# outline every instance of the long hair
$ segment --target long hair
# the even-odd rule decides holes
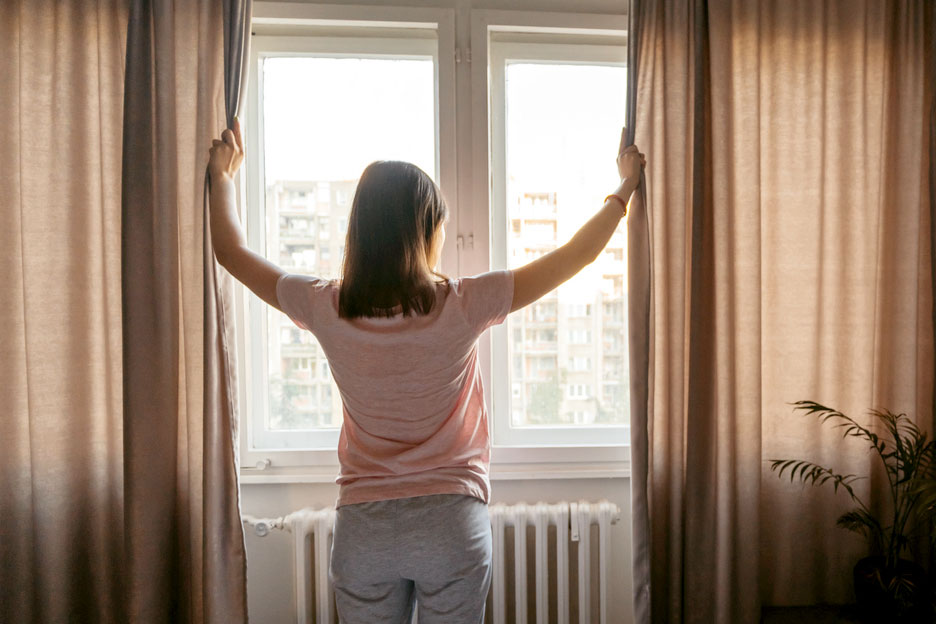
[[[378,161],[369,165],[362,174],[355,193],[349,219],[339,296],[339,316],[345,318],[391,316],[399,311],[393,308],[400,305],[404,315],[429,313],[435,301],[435,281],[432,276],[444,278],[427,267],[427,255],[436,232],[447,218],[447,209],[440,190],[428,175],[414,164],[398,161]]]

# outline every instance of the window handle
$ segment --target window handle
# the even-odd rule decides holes
[[[467,239],[464,235],[458,235],[456,239],[456,245],[458,250],[467,249],[473,249],[474,238],[473,233],[467,235]]]

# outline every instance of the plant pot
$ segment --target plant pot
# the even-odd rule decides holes
[[[865,622],[872,623],[934,623],[931,599],[931,591],[929,579],[922,567],[911,561],[903,559],[899,559],[895,570],[886,570],[885,565],[886,561],[884,556],[871,556],[858,561],[853,570],[854,588],[857,602]]]

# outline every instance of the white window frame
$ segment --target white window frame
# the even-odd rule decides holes
[[[501,224],[492,228],[484,239],[489,241],[488,257],[492,268],[506,268],[508,227],[505,184],[506,174],[505,149],[506,133],[504,77],[507,60],[551,61],[617,64],[626,64],[626,47],[604,45],[577,45],[549,42],[549,35],[562,35],[587,41],[599,37],[626,38],[626,16],[577,16],[573,19],[555,14],[530,14],[501,11],[476,11],[472,30],[473,76],[472,92],[482,92],[488,108],[475,114],[473,144],[483,147],[487,161],[487,189],[476,184],[475,193],[485,193],[489,208],[487,224]],[[509,417],[510,395],[501,384],[490,388],[491,410],[494,431],[492,460],[529,461],[544,454],[541,447],[574,449],[570,457],[587,455],[604,461],[628,461],[630,424],[617,426],[606,425],[571,427],[567,425],[514,427]],[[507,322],[492,329],[492,374],[495,379],[509,379]],[[491,37],[496,34],[510,40],[491,45]],[[479,60],[487,71],[481,76]],[[481,160],[476,153],[475,167]]]
[[[254,35],[251,42],[249,81],[247,92],[246,178],[240,192],[249,247],[264,255],[266,251],[263,224],[264,190],[260,182],[264,168],[262,150],[250,148],[259,145],[262,134],[260,59],[284,55],[383,58],[432,58],[435,66],[436,150],[436,179],[446,196],[452,216],[457,215],[454,98],[454,11],[442,9],[418,9],[278,3],[255,3],[253,10]],[[319,429],[304,434],[282,434],[277,439],[302,438],[301,448],[289,448],[283,444],[268,449],[270,435],[257,430],[263,427],[268,400],[266,394],[268,367],[263,346],[267,338],[265,304],[242,287],[238,301],[239,351],[244,357],[240,358],[240,396],[243,414],[240,441],[241,461],[245,473],[269,467],[304,472],[316,468],[322,479],[334,481],[338,468],[337,447],[340,429]],[[456,273],[457,257],[453,248],[442,254],[442,269]],[[291,29],[289,34],[265,35],[264,30]],[[426,30],[426,36],[405,36]],[[314,36],[302,35],[302,30],[314,31]]]
[[[442,253],[442,268],[451,275],[471,275],[495,268],[491,261],[491,170],[489,160],[489,132],[488,47],[489,33],[500,30],[536,33],[572,33],[620,36],[627,28],[627,15],[469,10],[463,16],[471,21],[468,38],[456,46],[456,13],[454,9],[379,6],[325,5],[284,2],[255,2],[253,8],[254,24],[313,27],[317,29],[351,27],[382,28],[434,28],[438,44],[437,77],[437,103],[438,179],[450,209],[449,241]],[[239,360],[241,412],[241,483],[334,483],[338,467],[336,447],[307,450],[275,451],[251,448],[249,412],[253,395],[247,382],[246,362],[260,345],[251,345],[246,327],[248,307],[253,295],[238,285],[237,321]],[[538,479],[629,477],[629,435],[624,435],[622,444],[553,446],[526,439],[526,446],[492,446],[491,479]],[[492,385],[492,378],[507,379],[492,359],[491,338],[487,334],[480,340],[479,355],[492,431],[499,421],[509,421],[511,384]],[[263,164],[250,159],[250,145],[256,145],[257,137],[247,136],[246,180],[238,180],[241,205],[246,206],[248,194]],[[247,96],[256,93],[256,63],[252,63]],[[459,144],[472,146],[456,161],[456,131]],[[252,249],[263,250],[263,241],[249,240]],[[257,105],[248,105],[247,115],[257,115]],[[493,331],[506,333],[506,322]],[[456,81],[461,85],[456,101]],[[252,233],[248,218],[248,238]],[[254,131],[260,126],[253,120]]]

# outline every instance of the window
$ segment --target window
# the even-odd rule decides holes
[[[287,271],[329,278],[338,277],[348,216],[359,175],[367,164],[377,159],[399,159],[415,163],[438,181],[438,40],[433,29],[394,29],[387,38],[387,29],[317,29],[304,36],[268,34],[269,26],[259,25],[252,42],[248,140],[248,156],[256,156],[248,174],[253,187],[247,228],[251,245]],[[326,362],[320,346],[309,332],[300,331],[285,315],[252,299],[248,312],[252,347],[250,419],[251,448],[260,449],[335,449],[342,418],[341,401],[325,363],[320,370],[312,362]]]
[[[442,254],[442,271],[450,275],[471,275],[496,268],[514,268],[543,256],[567,240],[618,183],[613,163],[625,109],[626,16],[470,10],[458,17],[470,20],[470,39],[455,45],[456,12],[450,9],[259,3],[255,5],[247,103],[246,226],[250,246],[290,272],[338,277],[357,176],[370,161],[387,158],[414,161],[439,183],[450,207],[448,238]],[[626,457],[628,409],[626,322],[626,240],[623,223],[604,253],[576,277],[494,328],[479,350],[492,430],[492,461],[619,461]],[[321,348],[309,332],[299,330],[289,319],[247,293],[243,313],[245,435],[241,454],[246,467],[272,456],[274,466],[332,464],[342,417],[341,400]]]
[[[490,147],[492,184],[490,201],[491,257],[495,267],[515,268],[563,244],[599,208],[606,193],[618,183],[610,155],[615,155],[624,118],[626,84],[625,47],[611,35],[592,36],[545,29],[534,34],[529,29],[504,27],[489,30]],[[541,301],[560,312],[551,316],[535,310],[530,314],[515,313],[509,317],[504,330],[494,329],[495,381],[502,369],[513,380],[500,362],[517,357],[532,358],[542,343],[537,333],[516,333],[516,327],[553,328],[557,337],[551,349],[569,356],[564,373],[545,380],[524,378],[531,391],[498,398],[496,380],[494,405],[495,444],[599,444],[609,438],[609,426],[623,439],[629,423],[627,391],[603,392],[596,397],[591,389],[600,386],[608,358],[627,349],[620,316],[610,325],[603,311],[625,305],[626,231],[623,222],[610,240],[608,252]],[[500,402],[509,399],[511,419],[498,418]],[[607,418],[597,419],[595,412],[581,409],[585,399]]]

